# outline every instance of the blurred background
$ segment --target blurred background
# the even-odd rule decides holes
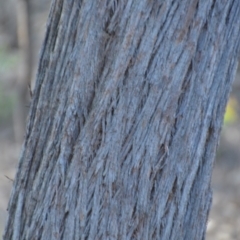
[[[39,54],[45,31],[45,27],[51,0],[0,0],[0,236],[2,236],[5,222],[7,215],[7,205],[21,149],[21,145],[24,137],[25,124],[30,102],[30,89],[34,89],[34,84]],[[213,204],[208,223],[207,240],[236,240],[240,240],[240,144],[240,73],[238,71],[226,111],[222,131],[220,145],[217,154],[212,182],[213,190]]]

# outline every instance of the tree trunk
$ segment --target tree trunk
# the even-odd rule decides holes
[[[23,142],[24,137],[24,133],[26,125],[26,120],[28,112],[29,98],[30,100],[29,92],[29,88],[31,88],[31,78],[33,66],[33,51],[32,42],[30,38],[32,30],[30,18],[31,13],[30,4],[30,0],[19,0],[15,3],[17,3],[17,12],[18,34],[18,44],[22,61],[20,62],[19,67],[19,71],[17,75],[16,84],[16,88],[17,92],[16,97],[17,99],[14,111],[13,119],[14,121],[14,130],[15,138],[16,142]]]
[[[232,82],[236,71],[239,48],[240,24],[240,0],[216,1],[192,0],[161,1],[133,0],[112,1],[107,0],[53,0],[42,50],[35,89],[30,111],[24,144],[8,210],[9,215],[3,239],[164,239],[204,239],[212,195],[210,186],[212,169],[224,112]]]
[[[0,0],[0,18],[1,38],[1,48],[6,46],[12,49],[18,48],[17,24],[16,9],[16,0]]]

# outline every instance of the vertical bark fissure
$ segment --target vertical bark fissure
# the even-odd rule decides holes
[[[30,113],[28,124],[30,125],[27,128],[27,132],[33,131],[32,130],[34,122],[35,115],[37,108],[40,94],[41,90],[41,86],[45,78],[49,73],[48,68],[50,60],[49,57],[51,50],[54,46],[54,36],[57,37],[58,33],[56,30],[59,24],[60,19],[62,10],[62,6],[63,2],[64,1],[60,0],[52,3],[51,9],[48,22],[45,39],[44,38],[44,43],[42,48],[41,53],[38,70],[38,73],[35,90],[34,91],[33,104],[31,104],[33,110],[32,112],[30,108],[31,115]]]

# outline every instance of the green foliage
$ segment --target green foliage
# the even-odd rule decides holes
[[[2,85],[1,83],[0,85],[0,124],[1,124],[6,121],[10,119],[13,110],[14,104],[14,97],[8,94],[6,94]]]
[[[10,119],[11,115],[12,114],[15,100],[14,96],[8,92],[6,92],[4,85],[4,81],[6,81],[8,75],[15,71],[17,65],[19,60],[19,57],[18,52],[11,52],[7,50],[4,46],[0,45],[0,124],[2,124]]]
[[[0,46],[0,74],[6,74],[14,68],[18,63],[19,58],[17,54],[9,54],[9,53],[4,47]]]
[[[224,124],[232,124],[237,122],[238,120],[238,114],[237,110],[238,106],[238,102],[236,98],[232,97],[230,97],[230,98],[227,105],[226,110],[224,117]]]

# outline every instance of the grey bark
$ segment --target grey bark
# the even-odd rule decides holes
[[[53,0],[42,50],[34,95],[31,106],[25,140],[8,208],[9,214],[3,239],[164,239],[204,239],[207,219],[211,205],[212,194],[210,185],[212,169],[224,112],[232,82],[236,71],[239,48],[240,24],[240,0],[216,1],[194,0],[157,1],[137,0],[107,1]]]

